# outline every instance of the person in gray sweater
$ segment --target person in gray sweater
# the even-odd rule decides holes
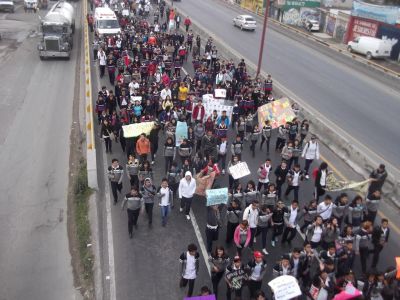
[[[150,228],[152,225],[153,212],[154,202],[157,191],[156,192],[156,187],[152,184],[152,180],[150,178],[146,178],[143,185],[140,190],[144,203],[147,216],[148,216],[148,224]]]
[[[339,228],[341,227],[343,220],[346,216],[348,212],[349,201],[348,200],[348,195],[345,193],[341,193],[336,199],[334,204],[332,213],[334,217],[336,217],[338,221],[338,224]]]
[[[132,187],[130,193],[126,194],[121,206],[122,211],[126,206],[127,208],[128,222],[128,229],[129,237],[132,238],[133,236],[133,227],[134,225],[137,230],[137,222],[140,211],[140,210],[143,206],[143,200],[142,195],[139,194],[137,187]]]
[[[368,220],[373,224],[374,224],[379,207],[379,206],[381,199],[381,191],[379,190],[375,190],[375,191],[369,194],[368,195],[366,199],[366,204],[367,220]]]

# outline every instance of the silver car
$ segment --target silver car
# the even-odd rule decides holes
[[[0,11],[7,11],[13,13],[14,13],[15,9],[15,6],[13,1],[11,0],[0,0]]]
[[[250,30],[254,31],[256,28],[256,22],[255,20],[252,16],[248,15],[239,15],[233,19],[233,25],[238,27],[242,30],[247,29],[245,30]]]

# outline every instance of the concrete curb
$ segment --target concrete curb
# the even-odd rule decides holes
[[[355,60],[364,64],[372,67],[384,73],[400,79],[400,73],[376,63],[363,57],[353,54],[347,51],[327,42],[316,37],[308,33],[290,26],[271,18],[268,20],[276,25],[301,35],[309,39],[319,43],[327,47]],[[260,17],[264,17],[264,14],[256,13],[248,8],[242,7],[239,5],[226,0],[219,0],[226,5],[230,5],[235,7],[238,9],[246,11],[252,14]]]
[[[103,287],[102,282],[103,274],[101,263],[101,254],[99,237],[101,235],[98,221],[100,217],[99,218],[98,212],[99,212],[97,199],[99,199],[98,192],[94,191],[91,195],[89,199],[89,221],[90,221],[92,236],[91,234],[92,247],[92,251],[94,255],[94,262],[93,266],[94,278],[94,294],[96,300],[103,300]]]
[[[384,162],[383,158],[379,156],[357,141],[335,124],[329,120],[301,99],[296,99],[297,97],[290,92],[286,87],[274,80],[274,91],[279,95],[287,97],[293,102],[297,102],[301,106],[300,117],[308,119],[313,126],[312,130],[328,148],[332,150],[336,155],[342,159],[352,168],[363,177],[368,178],[371,171],[376,168],[379,164]],[[388,178],[386,181],[384,192],[384,198],[390,201],[400,209],[400,201],[398,200],[400,195],[400,170],[385,162],[388,174]],[[191,28],[195,34],[199,34],[204,39],[212,37],[219,50],[225,54],[224,59],[232,58],[237,61],[243,58],[238,52],[223,43],[224,42],[206,29],[192,21]],[[256,65],[248,61],[246,62],[248,68],[254,75],[256,72]],[[178,12],[188,15],[184,10],[177,8]],[[264,71],[260,72],[265,79],[268,74]]]
[[[97,168],[96,153],[95,145],[93,116],[92,93],[91,75],[90,56],[89,37],[89,33],[87,21],[86,17],[87,13],[87,1],[83,1],[84,35],[84,49],[85,57],[84,55],[85,67],[85,89],[86,125],[86,141],[87,149],[86,149],[88,184],[90,188],[98,190]]]

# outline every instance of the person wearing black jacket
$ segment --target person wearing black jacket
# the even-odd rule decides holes
[[[155,123],[153,127],[150,132],[149,137],[151,153],[151,164],[154,164],[154,159],[156,158],[156,154],[158,150],[159,136],[159,132],[161,128],[158,123]]]
[[[287,210],[282,201],[278,201],[277,204],[272,212],[271,221],[272,228],[273,230],[273,234],[271,240],[271,244],[274,248],[277,240],[277,236],[278,236],[282,235],[284,226],[284,217],[285,213]]]
[[[390,233],[390,229],[388,226],[388,220],[384,218],[381,221],[381,225],[374,228],[372,233],[372,237],[373,251],[372,249],[373,256],[371,268],[376,268],[377,264],[378,264],[380,252],[384,249],[383,248],[388,242],[389,237]]]
[[[218,205],[207,206],[207,221],[205,233],[206,233],[206,239],[207,251],[209,255],[211,255],[212,247],[212,243],[213,241],[217,241],[218,239],[219,228],[221,224],[221,219],[220,212],[218,206]]]
[[[282,160],[281,164],[278,166],[276,168],[274,172],[274,173],[276,177],[276,185],[277,195],[279,200],[281,199],[281,195],[282,187],[285,182],[289,170],[287,166],[287,162],[284,160]]]
[[[153,211],[155,196],[157,192],[156,187],[152,184],[152,180],[150,178],[146,178],[143,185],[140,190],[140,192],[143,198],[145,206],[146,213],[148,217],[148,224],[150,228],[152,225]]]
[[[314,196],[318,204],[319,198],[319,197],[325,195],[326,181],[328,174],[328,165],[326,162],[322,162],[320,165],[316,174],[315,183],[315,189]]]
[[[189,283],[189,288],[187,293],[187,297],[191,297],[193,295],[193,291],[195,282],[199,269],[199,254],[197,250],[197,246],[194,244],[189,244],[187,250],[180,255],[179,260],[181,264],[181,279],[179,285],[181,288],[186,287]]]

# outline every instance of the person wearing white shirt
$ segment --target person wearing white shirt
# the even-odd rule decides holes
[[[319,214],[320,215],[324,222],[330,219],[332,214],[333,208],[334,205],[333,205],[331,196],[330,195],[326,195],[323,202],[319,203],[317,207],[317,214]]]
[[[189,288],[187,293],[187,297],[191,297],[193,293],[194,286],[195,280],[197,276],[199,268],[199,254],[197,250],[197,246],[194,244],[188,244],[188,251],[181,253],[179,260],[181,264],[181,274],[180,287],[186,287],[189,282]]]
[[[193,179],[192,174],[189,170],[185,173],[185,177],[180,180],[178,191],[179,192],[180,206],[180,211],[181,213],[185,207],[185,212],[187,220],[190,220],[190,214],[189,216],[191,205],[192,200],[196,189],[196,182],[194,178]]]
[[[247,207],[246,208],[243,213],[243,220],[247,220],[248,221],[251,232],[251,238],[248,246],[252,249],[253,248],[253,244],[255,240],[255,236],[257,227],[259,211],[259,201],[257,200],[253,200],[252,204],[251,204]]]
[[[163,101],[167,98],[168,95],[171,99],[172,97],[171,91],[168,86],[165,87],[165,88],[161,90],[160,96]]]
[[[297,200],[293,200],[290,206],[285,214],[284,223],[285,221],[285,227],[282,238],[281,242],[282,244],[286,242],[288,242],[290,246],[292,241],[295,238],[297,230],[296,228],[298,221],[300,217],[300,213],[299,204]]]
[[[309,169],[314,159],[319,159],[320,157],[319,143],[316,141],[316,137],[317,136],[313,135],[310,141],[306,143],[306,144],[303,149],[303,151],[301,156],[306,159],[305,160],[305,165],[304,170],[306,175],[306,179],[309,179]]]
[[[171,207],[173,207],[173,193],[171,189],[169,188],[168,184],[168,180],[167,178],[163,178],[158,193],[159,198],[160,196],[160,202],[159,204],[161,209],[162,225],[164,228],[166,225],[167,221],[169,212]]]
[[[104,76],[106,64],[107,62],[107,58],[106,54],[102,48],[101,47],[97,54],[97,57],[99,61],[100,73],[100,78],[102,78]]]

